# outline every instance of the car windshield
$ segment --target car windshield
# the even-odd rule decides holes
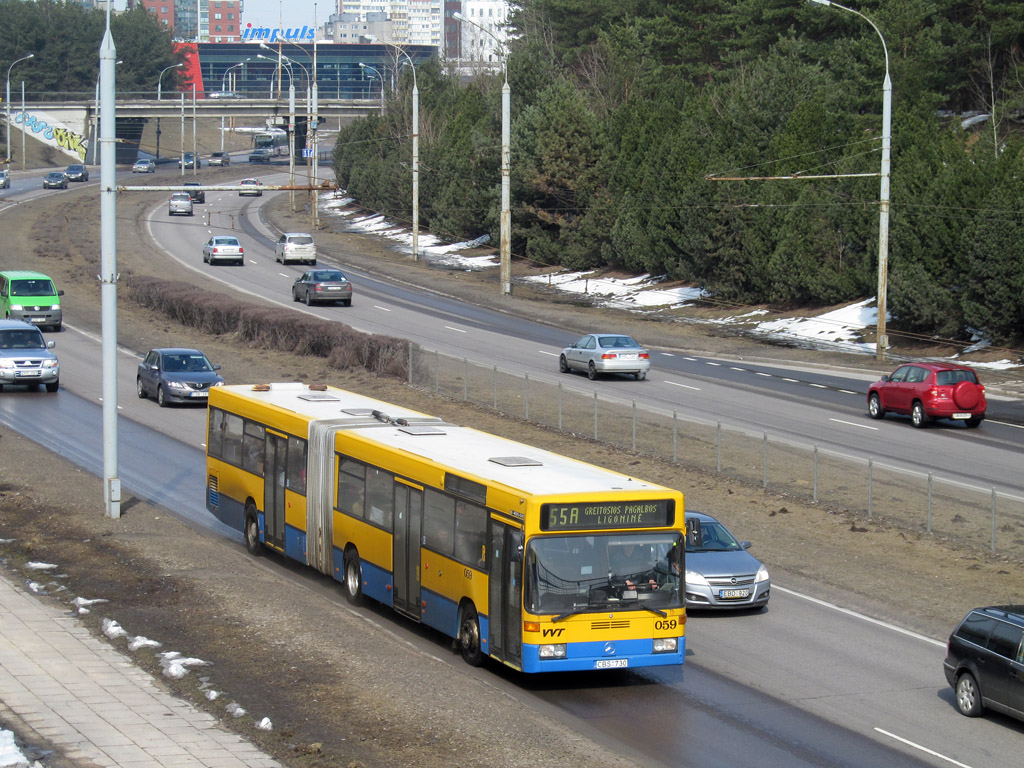
[[[0,349],[45,349],[45,344],[42,335],[38,330],[32,329],[9,329],[0,331]]]
[[[243,185],[255,185],[259,183],[257,180],[249,179],[245,179],[241,181],[242,186]]]
[[[78,165],[70,165],[67,170],[73,172],[78,172],[84,170],[84,166]]]
[[[960,382],[965,381],[977,384],[978,380],[974,372],[970,370],[954,369],[939,371],[936,374],[936,385],[954,385]]]
[[[61,172],[52,172],[48,174],[48,178],[53,179],[59,179],[63,177],[65,173]]]
[[[192,200],[187,192],[180,192],[178,193],[173,193],[171,199],[175,201],[183,202]]]
[[[598,337],[598,343],[601,348],[634,348],[640,346],[631,337],[618,335],[616,336],[602,336]]]
[[[236,246],[240,244],[237,239],[233,237],[217,237],[212,240],[214,245]]]
[[[204,355],[200,353],[172,353],[163,356],[162,369],[166,372],[210,372],[213,370],[212,366]]]
[[[342,282],[347,280],[344,274],[339,271],[318,271],[311,274],[312,279],[316,281],[329,281]]]
[[[56,294],[52,281],[48,279],[19,279],[11,281],[10,295],[13,297],[33,297],[52,296]]]
[[[686,552],[735,551],[742,549],[739,543],[724,525],[716,521],[700,521],[699,525],[695,525],[696,521],[690,520],[688,524],[688,530],[686,542]]]
[[[297,245],[307,245],[313,243],[312,237],[308,235],[293,235],[287,237],[287,243]]]
[[[568,615],[630,607],[642,607],[657,610],[681,606],[680,575],[682,556],[681,538],[678,533],[640,534],[609,533],[598,535],[549,536],[533,538],[528,545],[525,557],[525,607],[531,613]]]

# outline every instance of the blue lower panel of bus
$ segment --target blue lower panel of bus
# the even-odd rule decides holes
[[[207,508],[221,522],[233,530],[238,531],[243,531],[244,506],[241,502],[208,488]]]
[[[389,607],[393,607],[392,573],[372,563],[361,559],[360,561],[364,595]],[[333,551],[333,564],[334,570],[333,577],[340,582],[344,582],[345,574],[344,551],[334,546]]]
[[[457,636],[458,618],[458,604],[453,601],[427,589],[421,589],[421,600],[423,604],[421,618],[422,623],[440,631],[450,637]],[[484,622],[481,618],[481,633],[483,639],[487,637]],[[485,652],[487,646],[483,645]]]
[[[522,670],[528,673],[562,671],[574,671],[673,665],[683,664],[685,654],[685,636],[678,639],[678,650],[674,653],[653,653],[653,640],[647,639],[569,643],[566,650],[566,659],[539,659],[539,645],[523,644]]]
[[[285,554],[290,558],[295,559],[303,563],[307,563],[306,552],[306,532],[286,524],[285,527]],[[262,527],[264,515],[261,512],[260,516]]]

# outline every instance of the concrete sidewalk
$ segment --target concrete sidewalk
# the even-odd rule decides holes
[[[29,729],[46,747],[62,753],[66,764],[147,768],[152,766],[238,768],[268,768],[280,764],[238,735],[224,730],[213,717],[163,690],[150,674],[136,667],[128,657],[90,633],[73,615],[25,591],[0,569],[0,716],[22,735]]]

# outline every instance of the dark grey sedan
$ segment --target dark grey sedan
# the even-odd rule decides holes
[[[612,373],[632,374],[638,381],[645,379],[650,368],[650,359],[649,352],[630,337],[622,334],[596,333],[585,335],[562,351],[559,360],[560,372],[565,373],[577,370],[586,372],[591,381],[601,374]]]
[[[200,350],[185,348],[160,348],[150,350],[138,367],[137,378],[137,393],[139,398],[154,397],[162,408],[172,403],[199,402],[206,404],[210,388],[224,384],[224,379],[215,372],[221,367],[212,364]]]
[[[87,182],[89,179],[89,172],[85,165],[78,164],[68,165],[65,171],[65,173],[69,181],[82,182]]]
[[[752,545],[747,541],[738,541],[724,525],[712,516],[687,509],[685,515],[687,532],[685,558],[685,600],[687,608],[700,609],[744,609],[761,608],[767,605],[770,595],[770,580],[767,568],[747,551]]]
[[[316,269],[305,272],[293,283],[292,290],[293,301],[304,301],[308,305],[328,302],[332,303],[340,301],[345,306],[351,306],[352,300],[352,285],[346,276],[342,271],[334,269]]]
[[[68,185],[68,179],[64,171],[48,172],[43,178],[42,187],[44,189],[53,189],[51,188],[67,189]]]

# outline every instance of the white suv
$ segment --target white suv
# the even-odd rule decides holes
[[[282,263],[295,262],[316,265],[317,261],[317,252],[312,236],[306,233],[283,233],[275,245],[275,260]]]

